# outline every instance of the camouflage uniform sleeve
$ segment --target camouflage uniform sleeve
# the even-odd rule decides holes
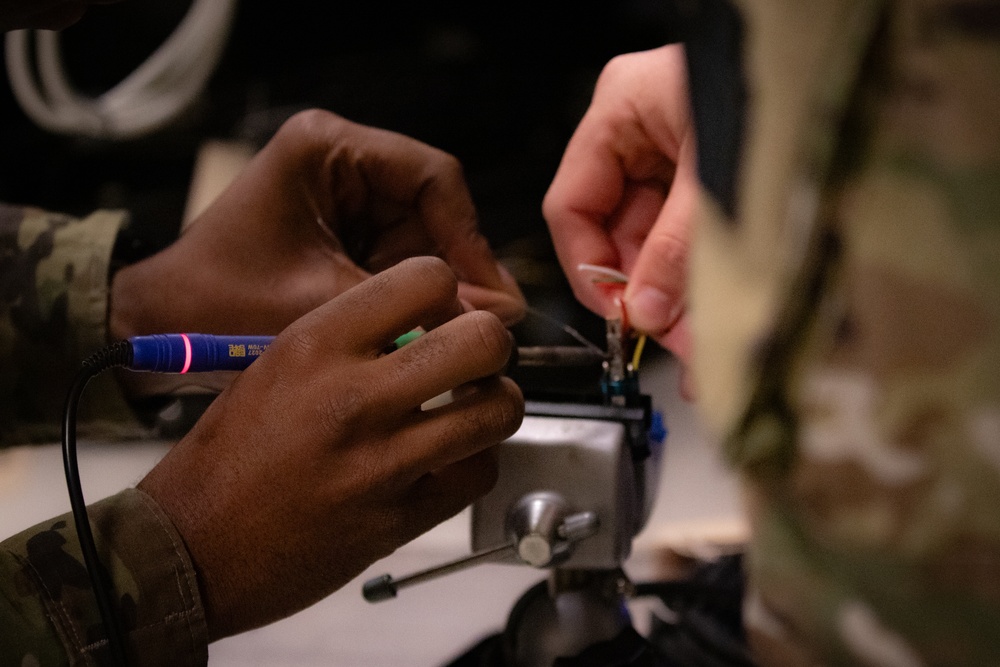
[[[61,411],[67,388],[82,359],[106,343],[109,264],[117,233],[127,220],[124,212],[99,211],[81,219],[34,209],[0,204],[0,446],[58,440]],[[80,414],[79,432],[84,436],[119,437],[135,433],[140,428],[111,374],[96,379],[88,394],[86,411]]]
[[[130,489],[90,506],[89,513],[101,560],[113,580],[131,655],[138,665],[182,667],[207,664],[207,628],[192,563],[178,533],[153,500],[138,489]],[[33,527],[1,543],[0,558],[0,665],[104,665],[108,659],[106,639],[82,558],[71,514],[67,514]]]

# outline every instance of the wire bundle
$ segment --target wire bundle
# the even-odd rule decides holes
[[[213,73],[226,44],[237,0],[195,0],[187,14],[168,39],[130,75],[110,90],[95,98],[83,96],[73,89],[63,69],[58,32],[21,30],[9,33],[6,42],[7,71],[13,93],[26,114],[39,126],[56,133],[103,139],[127,139],[143,136],[167,125],[195,101]]]

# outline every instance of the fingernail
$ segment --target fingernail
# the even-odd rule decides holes
[[[667,330],[680,316],[683,307],[683,303],[673,300],[660,290],[653,287],[645,287],[639,289],[634,295],[626,298],[626,306],[632,327],[641,331],[652,334],[658,334]]]

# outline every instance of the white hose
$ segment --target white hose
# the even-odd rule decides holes
[[[32,41],[30,31],[15,31],[7,34],[6,57],[8,75],[14,95],[27,115],[39,126],[57,133],[105,139],[125,139],[139,137],[164,127],[193,103],[204,88],[217,65],[225,47],[237,0],[195,0],[187,14],[167,40],[139,67],[112,89],[95,98],[84,97],[72,89],[63,69],[58,32],[36,30]],[[32,66],[31,47],[34,41],[37,78]]]

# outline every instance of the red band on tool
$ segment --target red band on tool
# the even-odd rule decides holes
[[[190,340],[187,334],[182,333],[181,336],[183,340],[185,349],[185,363],[180,373],[183,374],[189,371],[192,360],[192,348]]]

